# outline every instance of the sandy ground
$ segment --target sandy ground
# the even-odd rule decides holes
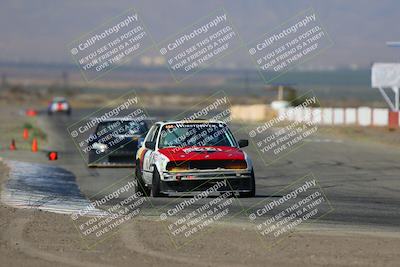
[[[117,234],[91,249],[85,247],[69,216],[30,209],[16,209],[0,204],[0,258],[3,266],[185,266],[189,265],[200,266],[305,266],[397,266],[400,259],[398,248],[400,244],[400,236],[386,232],[360,232],[326,229],[317,227],[300,229],[292,233],[283,241],[267,249],[253,230],[247,225],[225,223],[216,225],[212,231],[179,249],[173,246],[161,222],[154,219],[140,217],[126,223]],[[0,172],[2,185],[7,180],[7,168],[1,163]]]

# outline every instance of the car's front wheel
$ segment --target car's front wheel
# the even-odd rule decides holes
[[[251,197],[255,197],[256,186],[255,183],[255,178],[254,171],[252,171],[251,174],[251,182],[250,180],[251,187],[249,192],[240,193],[240,197],[244,197],[247,198]]]
[[[140,173],[139,164],[140,164],[138,160],[136,163],[135,170],[135,176],[137,183],[137,185],[135,189],[135,192],[140,192],[146,197],[150,195],[150,191],[145,185],[143,181],[142,177]]]
[[[160,176],[156,168],[155,167],[153,174],[152,184],[151,191],[151,196],[154,197],[159,197],[166,196],[166,195],[160,192],[161,182]]]

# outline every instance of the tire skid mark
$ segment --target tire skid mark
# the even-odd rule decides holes
[[[62,168],[55,166],[43,164],[21,162],[17,161],[7,161],[5,163],[9,169],[9,178],[2,190],[1,199],[3,203],[16,208],[38,209],[55,213],[70,214],[78,212],[87,207],[90,203],[81,192],[76,182],[75,176],[70,172]],[[102,216],[106,212],[96,209],[92,209],[87,216]]]

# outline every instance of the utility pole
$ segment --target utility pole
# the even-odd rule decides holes
[[[67,71],[63,71],[62,74],[62,83],[63,89],[67,89],[69,85],[69,78],[68,73]]]
[[[279,85],[278,88],[278,101],[283,101],[284,99],[284,89],[283,85]]]

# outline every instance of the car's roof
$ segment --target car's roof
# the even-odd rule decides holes
[[[139,123],[143,121],[147,121],[145,120],[147,119],[137,120],[137,118],[121,117],[115,117],[111,118],[101,119],[102,122],[106,122],[121,121],[135,121]],[[91,118],[94,119],[96,118]]]
[[[140,121],[138,118],[124,117],[114,117],[102,119],[100,118],[102,117],[91,117],[90,120],[99,119],[102,121],[135,121],[135,120],[139,122],[144,121],[146,122],[150,121],[154,121],[154,118],[150,117],[140,118]]]
[[[160,125],[171,124],[191,124],[195,123],[200,124],[211,124],[209,123],[218,124],[226,124],[226,123],[222,121],[212,120],[180,120],[178,121],[160,121],[155,123],[158,124],[162,124]]]
[[[54,97],[52,101],[55,102],[61,102],[66,101],[66,98],[64,97]]]

